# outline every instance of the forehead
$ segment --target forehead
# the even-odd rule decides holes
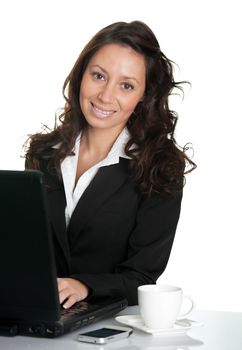
[[[145,74],[146,69],[145,58],[142,54],[138,53],[129,46],[127,46],[115,43],[107,44],[101,47],[92,57],[89,62],[89,65],[97,65],[106,70],[111,72],[116,70],[120,70],[120,73],[128,74]]]

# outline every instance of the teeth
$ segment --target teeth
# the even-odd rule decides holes
[[[102,114],[104,116],[109,116],[113,114],[115,112],[112,110],[110,111],[101,109],[94,105],[93,106],[94,110],[99,114]]]

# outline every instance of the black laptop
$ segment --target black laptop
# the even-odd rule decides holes
[[[21,171],[1,170],[0,175],[0,306],[0,335],[27,335],[43,337],[55,337],[70,332],[103,318],[116,314],[127,306],[127,300],[119,297],[115,298],[104,298],[88,301],[79,302],[66,311],[59,304],[53,246],[48,217],[48,212],[44,182],[42,173],[37,171]]]

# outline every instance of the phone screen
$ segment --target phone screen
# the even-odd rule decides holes
[[[125,331],[113,329],[105,328],[101,328],[96,330],[80,334],[83,336],[87,336],[99,338],[104,338],[112,336],[117,334],[124,333]]]

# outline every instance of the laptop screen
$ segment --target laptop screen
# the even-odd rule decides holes
[[[39,171],[0,171],[0,212],[1,222],[0,245],[0,274],[1,278],[0,297],[0,318],[31,319],[41,319],[51,321],[59,319],[60,315],[60,309],[56,281],[56,275],[53,250],[48,219],[48,211],[45,190],[43,183],[43,175]]]

